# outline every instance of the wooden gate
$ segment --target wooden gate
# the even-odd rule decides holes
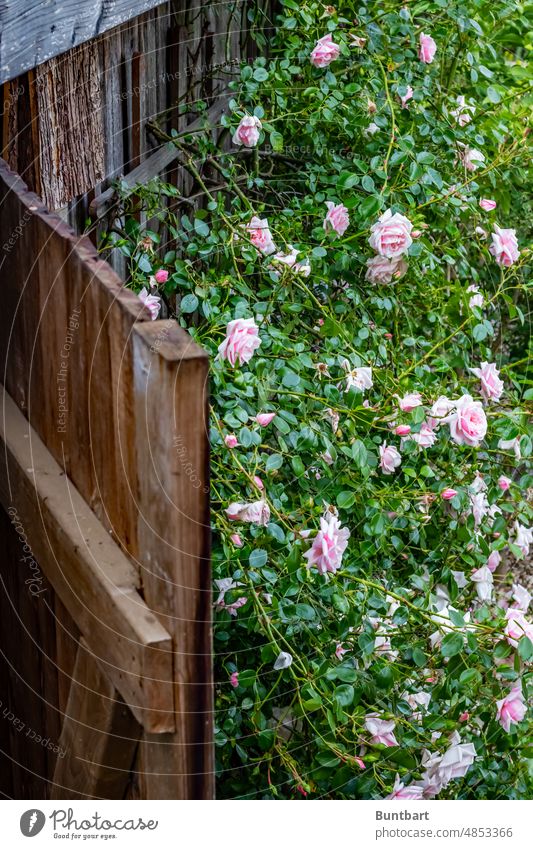
[[[2,414],[0,422],[0,531],[4,545],[0,565],[0,792],[11,798],[209,798],[213,796],[207,404],[207,356],[174,321],[151,321],[138,298],[125,289],[114,271],[98,257],[90,241],[76,236],[0,161],[0,283],[0,349]]]

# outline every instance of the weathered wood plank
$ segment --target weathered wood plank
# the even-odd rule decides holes
[[[174,657],[176,732],[157,738],[145,733],[141,746],[143,798],[210,798],[214,795],[213,770],[213,697],[212,674],[209,491],[209,456],[207,402],[208,358],[185,331],[170,321],[136,326],[133,333],[139,481],[139,540],[144,598],[173,637]]]
[[[137,592],[138,572],[111,539],[4,389],[0,386],[2,397],[2,417],[0,423],[0,500],[9,514],[21,523],[34,556],[95,654],[141,724],[153,732],[171,731],[174,727],[172,682],[173,676],[170,635],[158,621]]]
[[[3,0],[0,7],[0,84],[36,66],[145,12],[161,5],[161,0],[86,0],[82,3],[77,0],[34,0]]]
[[[132,714],[87,647],[82,639],[78,649],[64,723],[60,738],[61,757],[58,757],[50,791],[50,799],[83,799],[87,798],[120,799],[124,796],[141,729]]]

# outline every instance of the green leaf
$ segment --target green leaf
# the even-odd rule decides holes
[[[353,686],[349,684],[343,684],[338,686],[335,690],[333,695],[336,702],[342,707],[347,707],[352,704],[355,695],[355,691]]]
[[[518,652],[523,661],[528,661],[533,655],[533,643],[527,636],[523,636],[518,643]]]
[[[195,312],[198,307],[199,302],[197,296],[193,294],[186,294],[182,299],[180,303],[180,308],[181,312],[186,314]]]
[[[249,563],[250,567],[255,568],[259,568],[265,566],[268,560],[268,554],[266,550],[262,549],[254,549],[250,554],[249,559]]]
[[[427,662],[427,657],[425,653],[421,649],[417,647],[413,651],[412,657],[414,662],[417,666],[421,668],[425,666]]]
[[[444,657],[452,657],[463,651],[464,639],[461,634],[450,633],[445,636],[441,644],[441,651]]]
[[[351,491],[341,491],[337,496],[336,502],[338,507],[342,509],[347,509],[352,506],[355,502],[355,494]]]
[[[367,450],[365,444],[360,440],[356,440],[352,445],[352,456],[356,464],[361,468],[365,466],[367,462]]]
[[[195,218],[194,224],[194,228],[197,234],[203,237],[208,237],[210,232],[209,226],[204,221],[199,218]]]

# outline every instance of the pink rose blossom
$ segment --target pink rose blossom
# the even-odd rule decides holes
[[[253,216],[246,228],[250,240],[254,246],[265,255],[269,255],[276,252],[276,246],[273,241],[271,233],[269,229],[267,219],[260,219],[256,216]]]
[[[270,509],[266,501],[262,500],[252,503],[241,503],[237,502],[230,504],[226,511],[228,518],[233,521],[237,521],[248,522],[264,526],[267,525],[270,519]]]
[[[341,236],[344,234],[348,227],[350,222],[347,208],[342,204],[335,204],[330,201],[326,201],[326,205],[328,209],[326,216],[323,223],[323,227],[326,232],[331,229]]]
[[[499,372],[495,364],[484,361],[479,368],[472,368],[469,370],[481,380],[481,393],[486,401],[491,400],[498,401],[503,393],[504,385],[499,376]]]
[[[264,484],[262,480],[259,476],[255,475],[254,477],[253,475],[253,482],[258,489],[263,490],[264,488]]]
[[[325,574],[329,572],[335,573],[340,568],[343,554],[348,544],[350,533],[347,528],[341,528],[339,519],[335,515],[330,514],[321,518],[320,523],[320,529],[313,540],[311,548],[303,554],[308,561],[308,568],[316,566],[320,574]]]
[[[410,393],[401,398],[398,396],[394,396],[398,398],[398,404],[401,410],[405,412],[410,412],[417,407],[422,405],[423,402],[420,393],[416,392],[414,393]]]
[[[234,434],[228,434],[224,439],[224,441],[227,447],[231,449],[237,447],[239,444],[237,438]]]
[[[493,588],[493,578],[492,571],[486,566],[474,571],[471,575],[471,579],[476,585],[476,590],[479,600],[483,602],[491,600]]]
[[[260,135],[260,131],[262,127],[260,120],[255,116],[244,116],[241,120],[232,138],[233,145],[242,145],[248,148],[252,148],[256,146],[259,140]]]
[[[345,648],[343,646],[339,641],[336,645],[335,654],[338,660],[341,661],[344,655],[348,650]]]
[[[400,425],[395,428],[395,433],[400,436],[404,436],[408,435],[411,431],[411,427],[408,425]]]
[[[397,450],[397,449],[392,446],[387,446],[386,442],[379,446],[380,454],[380,466],[383,473],[388,475],[393,474],[395,470],[401,463],[401,456]]]
[[[265,427],[269,425],[276,416],[276,412],[270,412],[268,413],[260,413],[256,415],[255,420],[260,426]]]
[[[508,491],[510,487],[512,482],[511,479],[507,478],[507,477],[502,475],[498,480],[498,486],[503,492]]]
[[[381,744],[389,747],[398,745],[394,732],[396,724],[394,720],[382,720],[377,713],[366,714],[365,721],[365,727],[371,735],[371,743],[376,744]]]
[[[532,595],[525,587],[520,584],[513,584],[512,589],[512,597],[514,601],[513,607],[521,611],[525,614],[528,609],[532,599]]]
[[[485,211],[491,211],[495,209],[497,205],[496,201],[489,199],[482,198],[479,202],[479,207]]]
[[[513,527],[515,534],[514,544],[521,549],[526,558],[529,554],[530,545],[533,543],[533,530],[521,524],[516,520]]]
[[[365,763],[364,762],[360,757],[356,756],[354,756],[354,759],[357,764],[361,769],[365,769],[366,767]]]
[[[298,273],[305,277],[309,276],[311,272],[311,267],[308,259],[297,261],[299,251],[290,245],[288,244],[289,252],[285,254],[281,252],[277,252],[272,259],[276,262],[286,266],[295,273]],[[273,271],[277,273],[275,268]]]
[[[357,367],[349,371],[349,364],[346,359],[343,363],[343,367],[347,370],[345,392],[348,392],[352,387],[362,392],[373,387],[372,371],[372,367]]]
[[[479,291],[479,287],[475,285],[471,285],[467,288],[467,292],[473,293],[469,300],[469,307],[471,308],[475,307],[482,308],[484,304],[484,298],[483,294]]]
[[[451,110],[450,113],[456,120],[461,127],[463,127],[470,122],[475,111],[475,107],[469,104],[467,104],[464,96],[461,95],[456,98],[457,106],[456,110]]]
[[[240,685],[239,684],[238,678],[239,674],[238,672],[233,672],[230,676],[230,683],[232,687],[236,688]]]
[[[461,162],[466,170],[472,172],[476,170],[481,165],[485,163],[485,157],[483,153],[460,142],[458,142],[459,151],[458,152],[458,161]]]
[[[428,422],[423,422],[419,432],[411,434],[411,439],[418,445],[419,449],[424,449],[432,446],[436,442],[437,436],[433,429]]]
[[[441,492],[441,498],[445,500],[450,500],[454,498],[458,493],[458,491],[452,488],[447,488]]]
[[[163,269],[159,269],[155,274],[155,279],[158,284],[163,284],[167,282],[169,276],[169,272],[167,270]]]
[[[402,799],[418,800],[423,799],[423,788],[414,784],[405,786],[400,780],[397,773],[392,793],[385,798],[388,800]]]
[[[498,443],[498,448],[502,450],[513,450],[515,454],[516,459],[519,460],[521,459],[521,451],[520,438],[516,436],[514,439],[506,440],[500,439]]]
[[[247,600],[246,597],[240,597],[235,601],[229,604],[223,605],[230,616],[237,617],[237,610],[245,604]]]
[[[492,551],[488,558],[486,565],[493,573],[496,569],[501,561],[501,555],[499,551],[495,550],[496,551]]]
[[[518,260],[520,253],[516,236],[516,231],[513,229],[503,229],[496,225],[492,234],[492,244],[488,250],[495,258],[497,263],[501,266],[508,267]]]
[[[464,711],[466,712],[461,713],[459,717],[459,722],[464,722],[468,721],[469,717],[470,716],[468,712]]]
[[[436,43],[432,37],[422,32],[420,35],[419,59],[424,63],[428,64],[432,63],[437,47]]]
[[[487,420],[481,402],[474,401],[470,395],[464,395],[455,402],[455,409],[449,418],[450,435],[457,444],[464,444],[476,447],[480,444],[487,432]]]
[[[320,39],[319,39],[311,53],[310,58],[313,65],[318,68],[325,68],[333,61],[337,59],[340,54],[340,49],[338,45],[333,42],[331,34],[329,33]]]
[[[239,534],[232,534],[231,536],[230,534],[230,539],[235,546],[239,548],[243,546],[243,543],[241,538]]]
[[[365,275],[365,279],[372,283],[387,284],[391,283],[393,279],[398,280],[405,274],[408,269],[408,264],[402,257],[398,257],[390,259],[379,254],[374,257],[367,260],[367,270]]]
[[[516,683],[503,699],[497,701],[497,713],[496,718],[506,732],[510,733],[512,724],[517,724],[523,720],[527,712],[527,708],[522,691],[522,687],[520,683]]]
[[[456,402],[444,396],[439,396],[430,409],[427,421],[429,426],[434,429],[439,425],[448,422],[452,410],[454,409]]]
[[[157,320],[161,307],[161,299],[155,295],[150,295],[147,289],[144,286],[138,296],[150,313],[152,320]]]
[[[516,648],[522,637],[526,636],[533,641],[533,625],[526,619],[523,611],[517,608],[511,607],[506,611],[506,617],[507,623],[504,630],[507,641],[512,647]]]
[[[229,322],[226,329],[226,339],[218,346],[218,356],[222,359],[227,359],[231,366],[235,366],[237,362],[242,365],[248,362],[252,357],[256,349],[261,345],[261,341],[257,326],[252,318],[246,319],[239,318]]]
[[[384,257],[391,258],[396,258],[407,252],[412,242],[411,232],[413,225],[406,217],[399,213],[393,214],[390,208],[371,226],[371,235],[369,239],[370,246],[379,254]]]
[[[407,104],[409,100],[413,98],[413,89],[409,84],[406,89],[406,93],[403,95],[399,95],[402,108],[407,108]]]

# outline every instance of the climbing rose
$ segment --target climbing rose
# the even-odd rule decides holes
[[[373,283],[387,284],[392,282],[393,279],[400,279],[406,272],[408,268],[407,262],[401,257],[389,259],[378,254],[366,261],[367,269],[365,279]]]
[[[508,734],[511,730],[511,725],[521,722],[526,714],[527,710],[527,706],[523,696],[521,684],[517,682],[503,699],[497,701],[497,720]]]
[[[479,290],[479,288],[475,285],[471,285],[467,288],[467,292],[473,293],[469,300],[469,306],[471,309],[474,307],[482,308],[484,304],[484,298],[483,294]]]
[[[398,396],[398,404],[401,410],[405,412],[409,412],[417,407],[422,405],[422,399],[420,393],[416,392],[414,393],[410,393],[401,398]]]
[[[333,42],[331,34],[329,33],[318,40],[311,54],[311,61],[314,66],[318,68],[325,68],[333,61],[338,58],[340,51],[339,46]]]
[[[227,516],[230,520],[248,522],[264,526],[267,525],[270,519],[270,509],[268,505],[264,500],[251,503],[241,503],[237,502],[230,504],[226,511]]]
[[[492,551],[487,560],[486,566],[493,572],[495,571],[501,561],[501,557],[500,552],[496,550]]]
[[[406,93],[403,95],[399,95],[401,103],[402,108],[407,108],[407,104],[409,100],[413,98],[413,89],[409,84],[406,89]]]
[[[507,478],[507,477],[502,475],[498,480],[498,486],[503,492],[507,491],[510,487],[512,482],[511,479]]]
[[[474,447],[478,446],[485,436],[487,431],[487,420],[481,402],[473,400],[470,395],[464,395],[455,402],[455,409],[449,418],[450,435],[457,444],[466,444]]]
[[[256,415],[255,419],[257,423],[261,426],[265,427],[269,425],[272,421],[276,415],[275,411],[270,413],[261,413]]]
[[[423,788],[414,784],[405,786],[400,780],[399,776],[397,773],[392,793],[386,797],[387,800],[402,799],[416,799],[418,800],[423,798]]]
[[[407,436],[411,431],[411,427],[408,425],[398,425],[395,429],[394,431],[397,435],[402,436]]]
[[[479,207],[485,211],[491,211],[495,209],[497,205],[496,201],[489,199],[482,198],[479,202]]]
[[[274,663],[273,667],[275,671],[281,670],[287,668],[292,664],[293,658],[291,654],[287,652],[281,651],[277,657]]]
[[[292,245],[288,245],[289,249],[288,253],[284,254],[281,252],[276,253],[273,258],[275,261],[283,264],[290,268],[293,272],[302,274],[304,277],[308,277],[311,272],[311,268],[308,260],[297,261],[299,251],[295,249]]]
[[[515,229],[503,229],[496,225],[492,234],[492,244],[488,250],[495,258],[497,263],[501,266],[508,267],[518,260],[520,254],[517,241]]]
[[[472,581],[474,581],[476,585],[476,590],[478,597],[482,602],[491,600],[493,588],[493,577],[492,572],[488,566],[484,566],[474,571],[471,576]]]
[[[244,116],[241,120],[232,138],[233,145],[244,145],[245,147],[252,148],[256,146],[258,142],[262,126],[260,120],[255,116]]]
[[[242,365],[248,362],[252,357],[254,352],[261,344],[257,327],[253,319],[236,319],[229,322],[226,331],[226,339],[218,346],[218,354],[221,359],[227,359],[231,366],[235,366],[237,362]]]
[[[512,589],[513,592],[512,597],[514,601],[513,607],[526,613],[532,600],[532,595],[525,587],[519,584],[513,584]]]
[[[446,489],[442,491],[441,496],[442,499],[446,500],[450,500],[454,498],[458,493],[456,489],[450,488],[446,488]]]
[[[458,142],[459,150],[458,157],[459,155],[459,160],[463,165],[467,171],[473,172],[481,165],[485,163],[485,157],[483,153],[460,142]]]
[[[275,253],[276,247],[269,229],[267,219],[260,219],[256,216],[253,216],[246,228],[249,238],[253,245],[265,255]]]
[[[436,442],[437,436],[432,427],[427,422],[423,422],[419,432],[411,434],[411,439],[418,445],[419,449],[422,449],[430,447]]]
[[[386,442],[379,446],[380,454],[380,466],[384,474],[393,474],[395,470],[401,463],[401,457],[397,449],[392,446],[387,446]]]
[[[406,217],[399,213],[392,214],[390,207],[371,227],[371,235],[369,239],[370,246],[379,254],[384,257],[391,258],[399,257],[407,252],[412,242],[411,233],[413,225]]]
[[[533,530],[521,524],[516,520],[514,524],[515,538],[513,541],[522,551],[526,558],[529,554],[530,545],[533,543]]]
[[[517,648],[519,642],[524,635],[533,641],[533,625],[526,619],[523,611],[517,608],[511,607],[506,612],[506,617],[507,623],[504,630],[507,641],[512,647]]]
[[[500,439],[498,443],[498,448],[502,450],[513,450],[515,454],[516,459],[519,460],[521,459],[521,449],[520,440],[519,436],[509,440]]]
[[[239,444],[237,438],[234,434],[228,434],[224,439],[224,441],[227,447],[231,449],[236,447]]]
[[[464,96],[461,95],[456,98],[457,106],[456,110],[451,110],[450,113],[457,121],[461,128],[470,122],[475,111],[475,107],[466,103]]]
[[[420,39],[419,60],[427,64],[432,62],[436,52],[437,47],[436,43],[432,37],[422,32],[420,35]]]
[[[159,269],[155,274],[155,279],[158,284],[163,284],[167,282],[169,276],[169,272],[167,270],[163,269]]]
[[[239,534],[232,534],[231,536],[230,534],[230,539],[236,547],[240,547],[239,548],[243,546],[243,543],[241,538]]]
[[[341,236],[345,233],[349,225],[349,217],[347,208],[342,204],[337,204],[337,205],[330,201],[326,201],[326,205],[328,209],[326,216],[323,223],[323,227],[325,231],[331,229]]]
[[[502,381],[499,377],[499,372],[495,364],[484,361],[479,368],[471,368],[470,371],[475,375],[480,378],[481,384],[481,393],[486,401],[491,399],[497,401],[499,400],[504,389],[504,385]]]
[[[348,392],[351,388],[355,388],[363,392],[364,390],[369,389],[373,386],[372,373],[372,367],[358,367],[351,370],[347,370],[345,392]],[[343,363],[343,367],[347,368],[350,365],[346,359]]]
[[[366,714],[365,721],[365,727],[371,735],[371,743],[376,744],[381,744],[387,746],[397,746],[398,742],[394,734],[394,730],[396,724],[394,720],[386,720],[380,719],[377,713]]]
[[[149,294],[147,289],[144,286],[138,296],[150,313],[152,320],[157,320],[161,306],[161,301],[159,297]]]
[[[233,672],[230,676],[230,683],[232,687],[236,688],[239,686],[238,677],[239,673],[237,672]]]
[[[315,565],[321,575],[330,572],[335,573],[341,564],[343,554],[348,544],[350,533],[347,528],[341,528],[339,519],[332,514],[321,518],[320,523],[321,527],[314,539],[311,548],[303,554],[308,561],[308,567]]]

